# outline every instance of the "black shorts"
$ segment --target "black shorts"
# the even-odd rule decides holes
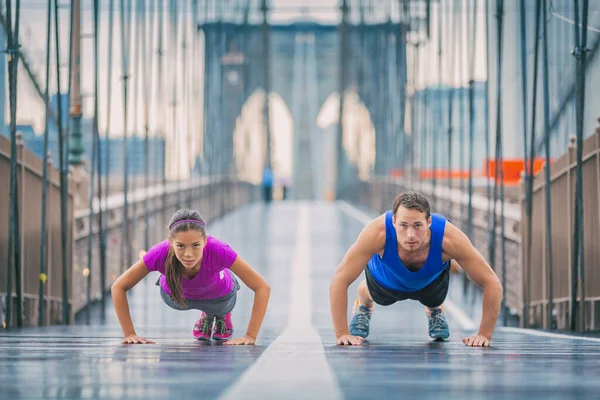
[[[444,301],[447,295],[449,286],[449,278],[450,262],[448,266],[435,280],[425,287],[413,292],[402,292],[389,289],[384,287],[376,281],[369,270],[368,265],[365,269],[367,287],[371,296],[375,303],[385,306],[391,305],[398,301],[410,299],[418,301],[427,307],[433,308],[441,305]]]

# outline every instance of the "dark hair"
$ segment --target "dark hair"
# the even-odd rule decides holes
[[[168,225],[171,239],[178,233],[193,230],[200,232],[206,238],[205,222],[198,211],[187,209],[180,209],[174,213]],[[183,266],[176,256],[173,246],[170,246],[165,265],[165,274],[167,283],[173,299],[176,303],[182,306],[187,305],[183,296],[182,289],[181,278]]]
[[[395,216],[400,206],[401,206],[407,209],[416,210],[426,214],[427,220],[430,216],[430,205],[428,199],[423,195],[415,191],[409,191],[398,194],[394,200],[392,209]]]

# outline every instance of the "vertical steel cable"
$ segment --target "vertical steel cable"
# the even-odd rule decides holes
[[[143,83],[141,77],[140,69],[141,53],[141,37],[143,33],[141,30],[140,18],[143,12],[143,0],[135,0],[135,12],[131,11],[131,19],[133,26],[133,36],[132,43],[134,44],[132,76],[131,84],[133,93],[132,106],[132,137],[133,141],[129,144],[131,149],[136,148],[140,140],[139,121],[139,103],[140,87]],[[137,236],[137,197],[136,192],[138,188],[138,181],[140,174],[137,162],[133,158],[132,173],[131,171],[132,179],[130,189],[131,193],[135,196],[131,205],[132,213],[130,227],[129,252],[134,251]],[[128,265],[132,265],[131,261]]]
[[[68,224],[68,182],[67,177],[68,167],[66,157],[66,153],[68,146],[68,132],[63,131],[63,117],[61,87],[60,78],[60,56],[59,15],[59,5],[58,0],[54,0],[55,12],[55,48],[56,54],[55,59],[56,65],[58,125],[60,178],[61,196],[61,251],[62,255],[61,259],[62,273],[61,279],[62,283],[62,319],[65,324],[69,322],[69,307],[68,278],[67,274],[68,268],[67,248],[68,244],[67,232]]]
[[[491,194],[492,196],[491,181],[490,159],[491,134],[489,116],[490,103],[489,99],[490,95],[489,93],[490,61],[490,56],[491,52],[490,47],[490,18],[489,13],[490,5],[487,0],[485,3],[485,15],[486,49],[486,70],[485,93],[484,109],[485,151],[486,192],[487,198],[488,199],[487,206],[488,227],[491,227],[492,223],[492,218],[496,218],[492,213],[492,207]],[[487,230],[487,239],[488,259],[491,260],[492,252],[492,242],[495,237],[490,229]]]
[[[43,170],[41,220],[40,264],[38,302],[38,325],[43,327],[44,323],[45,295],[45,286],[47,279],[46,269],[47,257],[47,197],[49,156],[48,152],[49,130],[49,95],[50,73],[51,34],[52,20],[52,0],[48,0],[47,7],[47,11],[46,50],[45,79],[46,85],[44,94],[45,104],[45,118],[44,133],[43,156]]]
[[[142,47],[145,53],[143,65],[143,74],[144,110],[144,168],[146,195],[144,201],[144,249],[150,249],[149,226],[149,214],[148,189],[150,186],[150,151],[149,136],[150,122],[149,120],[150,108],[154,100],[153,95],[154,80],[153,79],[153,56],[155,5],[155,1],[151,0],[149,7],[144,6],[146,9],[144,13],[144,26],[143,43]],[[148,23],[145,16],[150,12],[150,23]],[[150,38],[147,42],[148,36]]]
[[[110,144],[110,131],[112,104],[112,80],[114,29],[114,0],[110,0],[109,5],[109,16],[107,62],[107,106],[105,140],[105,152],[104,156],[105,174],[104,206],[108,208],[108,197],[110,190],[109,182],[110,170],[110,155],[111,151]],[[101,299],[101,318],[103,322],[105,318],[106,291],[107,287],[106,282],[106,261],[108,225],[105,229],[100,228],[100,242],[101,248],[100,253],[101,261],[100,265]]]
[[[587,35],[589,0],[582,0],[582,17],[581,30],[579,30],[580,22],[579,0],[574,0],[574,6],[575,22],[574,26],[575,44],[573,52],[576,62],[577,73],[576,108],[576,161],[575,218],[573,228],[572,270],[571,305],[571,330],[583,330],[585,323],[584,309],[585,299],[584,251],[583,206],[583,140],[585,93],[587,47]],[[582,287],[578,311],[577,309],[577,298],[578,286]]]
[[[20,46],[18,41],[19,29],[20,0],[16,0],[16,8],[14,29],[12,25],[12,0],[7,0],[6,7],[7,33],[7,51],[9,55],[8,63],[9,81],[10,123],[11,147],[10,174],[9,234],[8,247],[6,322],[6,326],[12,326],[11,316],[12,310],[12,270],[15,269],[15,281],[17,296],[16,300],[17,304],[17,326],[21,327],[23,322],[22,307],[21,272],[21,254],[18,181],[17,170],[17,148],[16,125],[17,97],[17,80],[19,53]]]
[[[94,45],[94,106],[93,129],[91,163],[89,204],[88,227],[88,242],[86,292],[86,324],[90,323],[92,277],[93,265],[92,261],[93,253],[93,221],[95,212],[93,207],[95,192],[95,181],[96,167],[98,167],[98,176],[99,178],[101,174],[99,167],[100,154],[98,128],[98,46],[98,22],[99,15],[98,4],[98,0],[93,0],[93,7],[94,31],[93,37]],[[101,195],[101,179],[98,178],[99,189],[98,198],[99,199],[98,206],[99,211],[98,218],[101,225],[102,212]]]
[[[449,53],[449,68],[450,81],[448,93],[448,175],[448,185],[451,189],[454,186],[451,174],[453,167],[453,159],[452,155],[453,149],[453,136],[454,132],[453,128],[454,96],[456,90],[455,83],[455,58],[454,56],[456,48],[456,40],[460,41],[452,32],[453,28],[456,29],[456,25],[452,18],[449,18],[448,23],[448,41],[451,47]],[[457,18],[456,9],[453,16]],[[441,90],[440,92],[440,98],[442,95]]]
[[[545,228],[546,246],[546,254],[547,292],[548,302],[546,314],[547,316],[544,329],[553,329],[553,266],[552,243],[552,218],[550,160],[550,143],[549,139],[550,133],[549,127],[550,109],[549,79],[548,38],[547,4],[544,0],[543,5],[543,85],[544,129],[545,157],[545,196],[546,224]]]
[[[345,101],[345,94],[347,82],[347,76],[348,72],[346,66],[346,61],[348,50],[348,7],[347,0],[341,0],[341,10],[342,19],[339,28],[340,51],[339,56],[339,76],[338,87],[339,97],[338,124],[336,134],[336,159],[337,179],[336,198],[340,200],[344,186],[343,178],[345,178],[343,160],[344,147],[343,142],[344,131],[343,126],[343,112]]]
[[[521,57],[521,83],[522,101],[521,108],[522,106],[523,139],[524,141],[523,146],[523,150],[525,178],[525,183],[527,184],[529,177],[528,163],[527,120],[527,102],[528,98],[527,83],[527,58],[526,13],[526,8],[525,4],[526,0],[520,0],[520,37],[521,45],[520,43]],[[526,209],[528,209],[530,200],[528,191],[526,191],[525,199]]]
[[[170,105],[172,109],[172,132],[170,136],[172,143],[171,154],[173,155],[170,162],[176,174],[177,189],[177,208],[182,208],[182,201],[181,178],[180,173],[181,171],[179,154],[180,150],[180,135],[178,131],[177,110],[178,103],[177,98],[178,93],[177,88],[178,78],[177,68],[178,56],[177,45],[178,29],[177,0],[171,0],[169,8],[170,17],[171,43],[170,47],[172,51],[171,55],[172,67],[172,79],[171,83],[172,89],[172,96]]]
[[[94,136],[97,146],[97,159],[96,157],[98,176],[97,174],[98,196],[97,195],[99,212],[98,217],[99,253],[100,275],[101,273],[100,286],[101,296],[104,297],[106,291],[105,280],[104,280],[106,268],[106,237],[104,227],[104,208],[107,204],[102,204],[103,191],[101,175],[101,154],[99,124],[99,77],[100,69],[99,40],[100,24],[99,20],[100,16],[100,1],[94,0],[94,86],[94,119],[93,124]],[[104,321],[105,315],[105,310],[101,310],[101,320]],[[108,141],[105,146],[105,151],[108,151]]]
[[[160,160],[162,158],[163,167],[161,176],[162,178],[161,215],[161,227],[166,226],[169,218],[166,211],[167,205],[167,189],[166,170],[167,144],[165,121],[165,116],[166,108],[164,102],[163,89],[163,63],[164,53],[163,42],[164,26],[163,21],[164,15],[164,0],[158,0],[158,12],[157,16],[158,20],[157,69],[157,102],[158,130],[162,135],[163,143]]]
[[[526,204],[527,226],[527,246],[526,250],[527,254],[526,263],[526,275],[524,284],[526,285],[524,292],[523,301],[524,310],[523,311],[523,327],[529,327],[529,314],[531,286],[531,271],[533,223],[532,219],[533,205],[533,168],[535,156],[535,136],[537,112],[537,92],[539,61],[539,36],[541,11],[541,0],[536,0],[535,47],[534,54],[533,81],[531,122],[530,153],[528,164],[526,164],[527,171],[527,178],[526,199],[529,199]]]
[[[438,5],[438,50],[437,54],[438,58],[438,98],[437,105],[438,109],[436,115],[432,117],[440,121],[443,119],[442,114],[442,105],[443,107],[441,91],[442,93],[442,69],[443,65],[442,60],[443,53],[442,38],[442,19],[443,11],[441,1]],[[440,131],[436,124],[431,124],[432,154],[432,188],[433,206],[436,208],[440,206],[437,203],[437,197],[436,193],[437,185],[437,161],[439,149],[438,150],[439,133]]]
[[[473,179],[474,165],[475,129],[474,85],[475,81],[474,73],[475,61],[477,53],[477,42],[478,32],[477,34],[478,6],[479,0],[473,0],[472,7],[473,18],[470,24],[472,28],[470,45],[469,70],[469,94],[468,98],[469,106],[469,154],[468,158],[469,162],[468,193],[467,224],[467,236],[474,241],[473,214],[473,205],[472,201],[473,195]]]
[[[129,188],[129,176],[128,139],[128,108],[129,65],[130,39],[130,18],[125,16],[126,0],[120,0],[120,7],[121,45],[121,61],[123,85],[123,181],[123,192],[124,196],[122,228],[121,247],[121,272],[125,270],[125,265],[131,266],[131,243],[128,208],[129,208],[128,194]],[[128,0],[128,5],[129,13],[131,13],[131,4]]]
[[[496,83],[497,93],[496,106],[495,161],[494,182],[492,215],[490,253],[490,263],[496,269],[496,246],[497,236],[496,232],[497,222],[497,206],[499,181],[503,181],[503,174],[501,162],[502,126],[502,68],[503,46],[503,30],[504,0],[496,0],[496,18],[497,22],[496,26],[497,30],[497,58]]]

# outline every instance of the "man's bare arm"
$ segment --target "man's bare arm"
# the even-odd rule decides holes
[[[448,222],[446,226],[443,245],[443,251],[447,256],[456,260],[460,265],[470,279],[477,285],[483,289],[483,307],[482,318],[478,334],[485,337],[489,341],[491,340],[499,314],[502,298],[502,286],[497,276],[481,254],[472,244],[468,237],[460,230]]]
[[[334,275],[330,285],[330,304],[332,317],[336,338],[345,335],[349,335],[347,315],[348,287],[359,277],[372,255],[382,250],[385,244],[385,235],[384,220],[385,216],[381,216],[368,224],[361,232],[356,241],[349,249],[345,255]]]

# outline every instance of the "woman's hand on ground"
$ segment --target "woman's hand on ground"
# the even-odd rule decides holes
[[[247,335],[244,336],[239,338],[232,339],[228,341],[225,342],[224,345],[254,345],[256,341],[255,338],[253,338]]]
[[[122,344],[155,344],[155,342],[151,340],[140,337],[135,334],[131,334],[131,335],[126,336],[122,342]]]

